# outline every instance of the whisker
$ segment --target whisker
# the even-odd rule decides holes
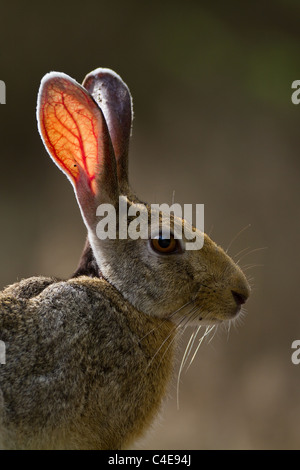
[[[218,327],[217,323],[215,326],[214,324],[215,328],[213,334],[209,340],[208,343],[209,345],[211,341],[212,341],[216,334]]]
[[[178,374],[177,381],[177,409],[179,409],[179,389],[181,374],[184,367],[186,363],[187,358],[189,355],[194,343],[196,337],[202,325],[199,325],[196,330],[194,328],[194,330],[185,349],[181,362]],[[190,316],[187,320],[186,324],[187,324],[192,320],[194,315],[197,314],[198,316],[199,309],[197,306],[195,310],[195,308],[190,311]]]
[[[215,325],[210,326],[212,327],[207,326],[205,331],[201,338],[200,337],[199,343],[196,349],[188,366],[186,370],[186,372],[187,372],[193,362],[195,357],[196,357],[198,351],[205,337],[208,336],[211,331],[215,328]]]
[[[227,253],[234,242],[244,231],[250,227],[251,227],[251,224],[249,224],[247,225],[238,232],[237,235],[235,235],[229,244],[226,250],[224,251]]]
[[[231,321],[233,320],[229,320],[228,324],[227,333],[227,342],[229,341],[229,337],[231,329],[231,326],[233,322]]]
[[[267,249],[269,247],[263,247],[259,248],[253,249],[245,254],[236,262],[237,264],[244,258],[250,254],[255,252]]]
[[[185,366],[191,353],[193,349],[194,344],[200,330],[203,325],[200,324],[192,333],[184,352],[181,362],[178,374],[177,381],[177,409],[179,409],[179,399],[180,379]],[[199,340],[199,343],[191,359],[187,368],[186,367],[186,372],[192,364],[201,344],[206,336],[208,336],[213,329],[214,329],[216,325],[209,326],[209,324],[205,330],[204,334],[202,336]],[[199,312],[199,307],[193,313],[192,311],[190,316],[198,317]],[[215,331],[213,336],[214,338]]]
[[[154,359],[157,355],[166,342],[170,337],[173,334],[174,330],[178,329],[181,325],[181,321],[178,325],[176,323],[174,326],[171,330],[170,332],[152,357],[147,366],[147,368],[151,365]],[[191,311],[186,314],[188,315],[193,311],[195,307],[192,307]],[[187,318],[183,317],[182,322]]]
[[[170,347],[173,343],[177,337],[175,333],[169,344],[166,348],[166,349],[163,354],[158,364],[157,368],[159,368],[164,358]],[[182,335],[183,335],[184,331],[185,331],[185,327],[181,328],[177,325],[177,329],[179,329],[179,334]]]
[[[187,302],[182,306],[170,314],[167,318],[168,319],[169,319],[174,316],[174,315],[182,310],[182,309],[195,302],[195,300],[193,299]]]
[[[188,348],[195,335],[195,330],[194,330],[185,349],[184,354],[182,358],[178,374],[177,379],[177,385],[176,389],[177,393],[177,408],[179,411],[179,389],[181,374],[183,367],[183,363],[184,363]],[[197,333],[199,330],[199,326],[197,329]]]
[[[174,325],[174,326],[159,347],[155,353],[152,357],[150,361],[148,362],[146,370],[147,369],[148,369],[159,352],[166,342],[171,336],[174,331],[175,330],[177,329],[177,325]]]
[[[201,323],[197,328],[194,338],[191,345],[190,346],[189,350],[182,367],[184,368],[185,365],[191,352],[196,338],[198,334],[198,333],[203,325]],[[191,315],[191,317],[190,321],[192,321],[196,319],[199,314],[200,310],[198,307]]]
[[[252,269],[256,267],[264,267],[264,265],[262,264],[249,264],[251,265],[246,265],[242,268],[244,272],[245,272],[250,269]]]
[[[191,343],[190,344],[190,340],[186,348],[186,350],[188,349],[187,353],[183,359],[182,362],[182,369],[183,369],[188,359],[193,348],[194,343],[197,336],[202,326],[201,323],[193,333],[191,337],[191,340],[193,336],[193,339]]]
[[[236,258],[249,249],[251,248],[249,247],[247,247],[241,250],[236,254],[231,257]]]
[[[197,330],[195,338],[196,340],[196,337],[200,329],[201,328],[197,328]],[[190,353],[192,349],[192,348],[191,346],[189,353],[190,355]],[[185,363],[186,364],[188,358],[187,356]],[[186,373],[187,371],[189,367],[189,365],[186,369]],[[207,328],[207,326],[205,330],[206,332]],[[195,356],[192,356],[192,360],[193,358]],[[194,345],[194,340],[193,343]],[[205,332],[204,333],[205,335]]]
[[[245,308],[242,307],[240,314],[235,318],[231,320],[232,323],[235,329],[237,330],[237,327],[241,325],[243,323],[246,313],[247,313]]]
[[[186,329],[189,323],[190,319],[185,317],[182,317],[182,318],[180,321],[176,326],[177,330],[179,330],[179,334],[182,336]],[[170,342],[162,356],[162,357],[158,365],[158,369],[159,368],[166,353],[171,345],[175,340],[176,339],[176,335],[175,334],[173,338]],[[187,315],[194,310],[192,309]]]
[[[159,325],[154,327],[141,338],[140,339],[139,341],[141,341],[147,337],[147,336],[153,332],[158,328],[164,323],[168,320],[169,320],[177,313],[195,301],[193,300],[191,300],[187,302],[179,308],[170,314],[170,315],[163,319],[161,319],[161,321]]]
[[[248,267],[263,266],[264,266],[263,264],[249,263],[244,265],[243,264],[242,269],[244,269]]]

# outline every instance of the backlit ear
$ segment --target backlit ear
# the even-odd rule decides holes
[[[119,75],[107,68],[98,68],[87,75],[83,81],[83,85],[93,97],[101,109],[105,117],[108,127],[113,146],[117,164],[117,170],[119,185],[121,189],[126,190],[128,185],[128,150],[133,116],[132,99],[128,88]]]
[[[38,126],[43,142],[51,157],[61,170],[66,174],[73,186],[84,217],[89,226],[93,225],[96,215],[96,207],[102,202],[115,202],[118,197],[118,187],[115,157],[106,122],[101,109],[87,91],[75,81],[63,73],[53,73],[45,75],[42,81],[38,95],[37,114]]]

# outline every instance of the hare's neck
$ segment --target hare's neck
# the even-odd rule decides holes
[[[174,349],[176,345],[176,332],[177,330],[176,325],[168,320],[152,317],[138,311],[138,317],[133,320],[132,316],[129,320],[134,328],[138,338],[140,348],[143,350],[144,354],[148,361],[148,366],[159,367],[171,367],[173,359]]]

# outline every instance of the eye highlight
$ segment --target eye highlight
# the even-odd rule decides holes
[[[182,249],[179,240],[175,239],[173,235],[171,233],[170,238],[164,238],[161,234],[156,237],[155,238],[150,240],[150,244],[152,249],[157,252],[161,254],[165,254],[178,253],[182,252]]]

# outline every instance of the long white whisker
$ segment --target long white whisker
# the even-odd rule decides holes
[[[157,355],[166,342],[170,337],[174,331],[175,330],[177,329],[177,325],[174,325],[170,332],[161,344],[155,353],[152,357],[147,366],[147,370],[149,368],[152,363],[154,359]]]
[[[140,340],[141,341],[158,328],[164,323],[168,320],[169,320],[177,313],[186,307],[190,304],[194,302],[194,300],[190,300],[173,312],[167,317],[161,320],[161,323],[157,326],[153,328],[143,336]]]
[[[201,324],[197,327],[196,332],[194,329],[193,335],[193,339],[189,347],[189,343],[186,349],[189,348],[187,353],[186,356],[183,361],[182,368],[182,369],[184,368],[187,361],[193,348],[194,343],[197,336],[202,326]]]
[[[187,319],[184,316],[183,318],[179,324],[180,325],[176,325],[176,323],[173,328],[172,328],[170,333],[169,333],[165,339],[159,347],[149,362],[147,366],[147,368],[150,366],[154,359],[157,355],[166,342],[174,331],[180,327],[182,322]],[[192,309],[186,314],[188,315],[192,313],[195,308],[196,307],[192,307]]]
[[[201,325],[199,325],[196,330],[193,331],[184,352],[181,362],[178,374],[177,381],[177,409],[179,409],[179,389],[181,374],[186,362],[186,359],[189,355],[195,339],[201,327]],[[198,307],[192,309],[189,313],[189,317],[186,323],[187,325],[193,315],[199,311]]]
[[[229,244],[226,250],[226,252],[227,254],[229,250],[233,243],[241,234],[242,233],[248,228],[252,225],[250,224],[247,225],[239,231],[235,237],[233,237],[233,238]]]
[[[240,261],[247,256],[252,253],[263,250],[267,249],[269,247],[260,247],[262,248],[257,248],[250,251],[243,255],[236,263],[239,264]]]
[[[168,320],[173,317],[176,313],[180,312],[181,310],[194,302],[194,299],[191,300],[187,302],[182,306],[170,314],[166,319],[168,319]]]
[[[189,318],[187,318],[183,317],[180,321],[179,324],[176,325],[176,329],[179,330],[179,334],[182,336],[185,331],[187,327],[189,322]],[[169,348],[175,340],[176,339],[176,335],[175,334],[173,338],[170,342],[162,356],[162,357],[158,365],[158,367],[159,367],[163,359]],[[194,308],[193,306],[193,309],[188,313],[192,313]]]
[[[214,338],[217,331],[217,329],[218,325],[214,325],[215,327],[214,331],[211,337],[208,342],[209,345],[210,343],[213,339]]]
[[[196,355],[204,339],[215,327],[215,325],[213,325],[210,327],[210,329],[208,325],[204,333],[200,339],[199,338],[199,343],[196,349],[188,366],[186,370],[186,373],[193,362]]]
[[[183,367],[183,363],[184,363],[187,352],[188,349],[191,342],[195,335],[195,331],[194,330],[185,349],[185,351],[182,359],[181,362],[178,374],[177,381],[177,408],[179,411],[179,387],[181,374]],[[198,332],[198,329],[197,330]]]
[[[230,320],[228,321],[227,336],[227,342],[229,341],[229,337],[231,328],[232,321]]]
[[[176,333],[173,338],[171,340],[163,354],[158,364],[157,368],[159,368],[163,360],[171,345],[172,345],[176,338]],[[186,328],[180,328],[180,334],[182,335],[185,329]],[[177,329],[179,329],[178,325],[177,324]]]
[[[262,264],[254,264],[250,265],[247,265],[241,269],[243,269],[243,272],[248,271],[246,270],[252,269],[258,267],[264,267],[264,265]]]
[[[248,247],[245,248],[239,251],[239,252],[232,256],[234,259],[236,258],[246,251],[250,249],[249,245]]]

